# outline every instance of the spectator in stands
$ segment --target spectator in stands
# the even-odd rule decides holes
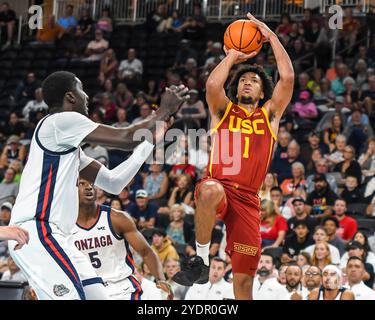
[[[325,266],[326,266],[332,263],[331,255],[329,247],[327,242],[320,242],[315,245],[315,247],[312,256],[312,265],[319,267],[320,270],[323,270]]]
[[[351,145],[347,145],[344,150],[343,156],[345,160],[337,164],[334,168],[334,172],[339,172],[343,175],[344,179],[349,176],[353,176],[357,178],[358,183],[362,183],[362,175],[361,168],[359,164],[355,159],[355,150]]]
[[[65,33],[72,33],[75,29],[78,23],[76,18],[73,14],[74,6],[69,4],[66,7],[66,9],[65,16],[59,18],[58,23],[65,31]]]
[[[316,131],[313,131],[309,134],[308,138],[309,144],[301,150],[301,158],[303,162],[303,163],[307,163],[312,156],[312,152],[317,149],[321,150],[321,152],[323,155],[328,153],[329,152],[329,148],[328,147],[324,142],[320,140],[320,136],[319,135]]]
[[[19,268],[14,261],[10,255],[8,258],[8,270],[4,272],[0,280],[3,281],[9,281],[22,282],[27,282],[27,280]]]
[[[313,70],[313,78],[308,82],[307,86],[311,91],[312,92],[314,97],[315,97],[317,93],[319,95],[321,92],[320,84],[323,78],[323,72],[321,68],[317,68]]]
[[[168,259],[174,259],[178,261],[180,259],[178,254],[171,241],[164,230],[158,228],[153,230],[152,235],[152,249],[155,251],[163,265]]]
[[[205,68],[210,67],[208,66],[212,65],[216,66],[224,57],[222,44],[220,42],[216,42],[214,43],[213,43],[211,52],[210,57],[209,57],[206,59],[204,64]]]
[[[206,24],[206,19],[202,11],[202,7],[200,3],[195,3],[194,6],[194,10],[193,15],[186,18],[184,22],[180,28],[184,32],[184,36],[188,37],[190,39],[195,39],[199,38],[201,33],[204,29]]]
[[[65,31],[60,25],[55,22],[55,16],[53,15],[49,15],[45,23],[44,24],[42,29],[38,29],[36,37],[36,40],[40,43],[49,44],[47,43],[54,44],[56,40],[61,39]]]
[[[292,30],[292,25],[290,15],[287,13],[283,13],[281,16],[280,20],[280,24],[277,27],[275,31],[276,34],[280,36],[280,35],[287,36]]]
[[[109,42],[103,38],[103,32],[100,30],[96,30],[95,33],[95,39],[89,42],[86,49],[85,54],[87,58],[83,59],[85,61],[100,61],[104,55],[109,46]]]
[[[141,266],[136,266],[134,273],[133,273],[138,282],[141,284],[142,292],[143,290],[142,296],[142,300],[164,300],[163,291],[157,288],[156,285],[154,277],[152,276],[147,268],[147,267],[146,263],[145,265],[143,262]],[[146,274],[146,270],[148,271]]]
[[[345,93],[344,91],[343,96],[345,100],[345,107],[352,110],[358,107],[359,94],[357,89],[355,85],[357,85],[355,81],[352,77],[348,76],[349,77],[344,78],[343,82],[345,89]]]
[[[102,11],[102,15],[101,16],[98,20],[96,26],[97,31],[98,29],[102,31],[104,34],[104,35],[108,36],[112,33],[113,29],[113,24],[112,20],[110,16],[110,12],[108,8],[104,8]]]
[[[363,152],[360,157],[359,156],[358,162],[361,166],[362,174],[367,177],[373,176],[375,173],[375,137],[371,137],[368,141],[368,146],[366,152]]]
[[[331,254],[332,264],[337,265],[341,264],[340,263],[340,252],[337,247],[329,243],[329,238],[326,230],[323,226],[319,225],[315,227],[313,237],[315,244],[312,245],[307,247],[304,251],[309,254],[312,255],[314,251],[315,247],[316,244],[320,242],[327,242]],[[340,239],[342,247],[343,252],[345,252],[345,244]]]
[[[355,82],[357,86],[358,89],[361,89],[363,84],[367,81],[367,69],[368,69],[366,61],[363,59],[355,59],[356,63],[354,67],[355,72],[354,74]],[[359,52],[361,52],[362,45],[359,49]]]
[[[178,51],[177,52],[175,62],[175,67],[183,67],[186,63],[186,61],[190,58],[194,58],[196,62],[197,60],[198,62],[198,55],[196,51],[192,47],[191,49],[191,44],[190,40],[186,39],[182,39],[180,43],[180,47]]]
[[[136,52],[134,48],[130,48],[128,51],[128,55],[126,60],[121,61],[118,72],[118,77],[120,81],[124,81],[123,80],[127,83],[137,83],[141,80],[143,72],[143,63],[137,58],[136,57]]]
[[[168,16],[167,15],[167,8],[166,4],[160,4],[158,5],[156,10],[148,14],[146,21],[146,26],[149,32],[149,33],[157,31],[158,32],[164,32],[166,28]]]
[[[320,220],[328,216],[332,215],[332,207],[334,204],[334,202],[337,198],[337,196],[331,189],[324,174],[316,174],[314,177],[314,190],[308,196],[306,202],[307,212],[315,216]]]
[[[309,293],[315,289],[320,288],[322,280],[321,270],[318,267],[310,265],[304,274],[304,279],[303,281],[304,285],[309,292]],[[307,298],[306,296],[304,300],[308,299]]]
[[[306,288],[302,286],[302,281],[303,273],[301,267],[296,264],[292,262],[288,266],[285,271],[286,281],[286,285],[284,289],[280,293],[277,300],[301,300],[309,294]]]
[[[289,132],[285,131],[285,132],[279,130],[277,144],[273,158],[273,160],[274,162],[279,161],[279,160],[288,158],[288,154],[287,152],[288,146],[291,141],[292,138]]]
[[[118,61],[116,57],[115,51],[113,49],[109,49],[104,52],[104,53],[101,59],[100,66],[99,76],[98,78],[102,86],[104,84],[107,79],[115,80],[116,76],[116,75],[118,67]]]
[[[347,248],[349,260],[352,257],[356,257],[360,258],[363,262],[364,263],[365,271],[364,275],[362,279],[364,282],[364,284],[371,288],[373,288],[375,276],[374,278],[374,268],[372,264],[366,262],[366,252],[363,247],[362,244],[356,241],[351,241],[350,243],[349,241]]]
[[[34,122],[36,117],[36,114],[41,111],[46,112],[48,111],[48,107],[43,98],[42,88],[37,88],[35,91],[35,100],[32,100],[27,103],[23,109],[22,112],[24,119],[28,122]]]
[[[315,162],[315,174],[310,175],[306,178],[307,193],[309,193],[313,192],[315,185],[314,181],[314,177],[316,173],[317,174],[320,174],[325,176],[329,186],[331,190],[335,193],[337,193],[338,189],[338,188],[335,177],[330,173],[328,171],[329,167],[328,165],[328,161],[325,159],[321,159]]]
[[[271,191],[273,187],[277,186],[277,180],[275,175],[269,172],[270,173],[267,173],[263,183],[259,191],[259,196],[261,200],[271,200]]]
[[[342,63],[341,63],[337,65],[336,73],[337,71],[337,77],[333,80],[331,84],[332,90],[336,95],[341,95],[345,92],[345,88],[343,82],[343,81],[349,74],[348,66],[346,64]]]
[[[172,208],[175,204],[184,204],[190,206],[192,206],[193,196],[193,190],[191,182],[191,178],[190,175],[184,174],[177,179],[177,185],[173,190],[170,195],[168,202],[168,207]]]
[[[358,186],[358,181],[356,177],[352,176],[348,176],[345,180],[345,186],[340,196],[348,205],[355,203],[362,203],[364,202],[362,193],[359,187]]]
[[[104,115],[104,119],[105,123],[111,123],[115,120],[116,116],[117,107],[112,98],[110,94],[105,93],[102,97],[100,108]]]
[[[155,225],[157,214],[157,208],[153,204],[149,203],[147,190],[142,189],[138,189],[135,196],[136,198],[136,204],[129,207],[129,212],[135,221],[137,225],[138,229],[142,230],[146,228],[150,229],[154,227]]]
[[[85,154],[90,157],[96,160],[101,163],[105,166],[108,166],[109,162],[109,158],[107,149],[99,145],[94,144],[90,144],[89,146],[84,149]]]
[[[92,100],[94,105],[100,105],[102,101],[104,95],[108,95],[113,102],[115,99],[115,95],[114,91],[113,84],[112,80],[108,79],[104,82],[104,83],[103,87],[104,91],[101,91],[96,94],[93,98]]]
[[[0,25],[1,31],[0,33],[6,34],[6,42],[1,48],[2,51],[5,50],[11,46],[13,39],[15,31],[17,19],[15,11],[11,9],[10,8],[9,4],[7,2],[3,2],[0,6]]]
[[[148,199],[150,203],[158,207],[165,206],[167,202],[166,198],[169,184],[167,173],[163,169],[163,165],[153,161],[149,168],[149,172],[145,178],[143,186],[146,191],[148,195]]]
[[[90,11],[89,9],[84,9],[80,18],[78,21],[77,25],[77,29],[79,28],[81,31],[83,35],[91,33],[93,31],[94,21],[91,16]]]
[[[311,61],[310,57],[306,55],[306,51],[305,46],[303,39],[299,38],[297,38],[293,43],[292,47],[289,51],[289,55],[292,61],[294,61],[297,72],[300,72],[306,70],[307,68],[311,66]]]
[[[268,200],[263,200],[261,203],[261,214],[260,218],[261,222],[260,226],[260,230],[262,241],[262,246],[263,250],[270,248],[277,248],[282,245],[285,238],[286,233],[288,230],[286,219],[275,211],[275,207],[273,202]]]
[[[133,98],[133,93],[127,88],[126,84],[123,83],[119,83],[116,88],[116,90],[114,96],[116,105],[120,108],[124,110],[124,111],[129,110],[133,103],[134,97]]]
[[[291,169],[292,164],[296,162],[301,162],[300,153],[300,147],[298,143],[294,140],[293,140],[289,143],[287,151],[287,158],[281,160],[277,162],[273,162],[273,166],[270,171],[277,174],[278,181],[279,185],[284,179],[293,177],[292,176]]]
[[[181,161],[172,166],[172,168],[169,174],[169,178],[174,181],[174,185],[178,179],[182,174],[186,174],[189,175],[193,182],[194,180],[195,182],[196,174],[196,169],[193,165],[189,164],[189,153],[187,150],[184,152],[184,156],[181,160]]]
[[[310,254],[306,252],[303,250],[297,255],[296,259],[296,263],[304,270],[308,267],[311,266],[311,258]]]
[[[360,100],[368,115],[370,115],[374,113],[374,106],[373,108],[375,101],[375,75],[372,75],[368,77],[368,89],[364,90],[360,96]]]
[[[199,92],[192,88],[189,92],[190,98],[184,102],[179,110],[176,115],[176,119],[181,119],[187,124],[188,128],[194,128],[198,129],[202,127],[201,125],[201,121],[207,118],[207,113],[203,102],[199,98]]]
[[[96,187],[95,189],[96,191],[96,203],[99,205],[105,205],[109,206],[110,204],[110,199],[104,190],[101,189]]]
[[[141,105],[139,109],[140,116],[136,118],[132,121],[132,124],[140,123],[138,122],[145,120],[150,114],[151,116],[152,110],[149,104],[147,103],[145,103]]]
[[[147,85],[144,92],[147,100],[148,101],[153,104],[157,104],[157,103],[159,100],[160,96],[157,83],[156,80],[152,79],[150,79],[149,81],[148,79]]]
[[[23,165],[21,161],[17,159],[15,159],[10,162],[9,168],[13,169],[16,173],[14,180],[15,182],[19,184],[22,174],[23,169]]]
[[[365,253],[365,262],[371,264],[375,271],[375,255],[371,250],[368,239],[367,235],[363,232],[361,231],[357,231],[354,236],[351,240],[351,242],[357,242],[361,244],[363,249]],[[348,251],[341,257],[340,268],[344,269],[348,261],[349,256]]]
[[[284,287],[276,280],[278,279],[274,276],[277,272],[275,264],[275,259],[270,253],[262,252],[258,265],[257,274],[254,279],[253,287],[252,291],[254,300],[276,300],[279,293]]]
[[[339,222],[339,227],[337,230],[337,236],[338,236],[345,241],[345,243],[349,241],[354,236],[357,231],[357,224],[356,220],[346,215],[346,213],[347,209],[345,200],[339,198],[335,202],[333,209],[335,214],[335,216]]]
[[[292,195],[294,190],[300,188],[304,189],[306,187],[305,174],[305,169],[302,163],[300,162],[294,162],[291,167],[292,174],[292,178],[283,180],[283,181],[280,186],[281,189],[283,193],[283,196],[290,196]]]
[[[209,275],[209,281],[205,284],[195,284],[190,288],[188,290],[185,297],[185,300],[213,300],[234,299],[233,285],[224,280],[225,270],[226,265],[225,261],[217,257],[211,259]]]
[[[288,226],[288,234],[290,234],[296,227],[297,223],[302,221],[306,223],[308,229],[310,234],[312,235],[315,229],[315,228],[318,224],[319,223],[316,218],[311,216],[307,214],[305,206],[305,200],[301,197],[297,197],[293,199],[292,203],[294,207],[295,212],[295,216],[287,220]]]
[[[343,122],[342,118],[340,114],[337,113],[332,116],[331,121],[331,126],[326,128],[324,131],[324,143],[329,147],[331,153],[335,148],[335,144],[337,136],[341,134],[343,131]]]
[[[345,244],[343,240],[339,237],[338,237],[336,233],[338,228],[340,227],[337,218],[335,217],[329,216],[331,217],[327,217],[322,220],[321,224],[324,228],[325,229],[328,236],[328,243],[334,245],[339,251],[341,257],[345,252]]]
[[[0,225],[3,226],[8,226],[11,218],[11,212],[13,208],[13,207],[12,203],[8,202],[3,202],[0,208]]]
[[[331,84],[330,80],[324,78],[320,81],[319,85],[319,89],[321,90],[315,92],[313,96],[313,100],[316,104],[318,109],[322,112],[326,112],[330,109],[333,109],[335,100],[335,95],[331,89]]]
[[[7,168],[13,160],[19,160],[22,164],[25,159],[27,153],[26,148],[22,143],[21,145],[19,137],[15,135],[11,135],[7,140],[7,144],[3,149],[0,160],[0,168]]]
[[[181,270],[180,266],[180,262],[175,259],[169,258],[165,261],[164,266],[164,270],[166,277],[167,281],[172,288],[172,292],[174,293],[174,300],[184,300],[188,287],[180,285],[173,281],[172,279],[175,274]],[[163,300],[166,300],[166,293],[165,295],[163,291],[162,293],[163,297]]]
[[[325,157],[329,163],[331,167],[333,167],[344,160],[344,151],[347,144],[347,140],[345,136],[343,134],[339,134],[336,138],[335,143],[335,147],[332,152],[328,155],[325,155]]]
[[[117,111],[116,115],[117,119],[117,122],[113,124],[113,127],[120,128],[124,128],[129,126],[130,125],[128,121],[127,123],[126,112],[126,110],[122,108],[118,108]]]
[[[27,102],[35,99],[35,90],[40,87],[40,82],[36,80],[35,73],[31,72],[30,71],[27,75],[26,80],[21,82],[19,86],[17,87],[15,95],[16,102],[21,106],[24,107]]]
[[[121,205],[124,211],[129,212],[129,209],[130,207],[135,205],[135,203],[130,199],[130,195],[129,188],[127,187],[123,189],[118,196],[121,202]]]
[[[7,125],[3,128],[2,129],[3,133],[7,136],[15,135],[19,137],[20,139],[24,139],[27,131],[27,129],[25,125],[21,120],[16,112],[11,112],[9,115],[9,119]]]
[[[349,52],[350,52],[354,49],[350,48],[355,44],[359,31],[360,25],[359,21],[357,19],[353,18],[353,13],[352,8],[346,8],[345,10],[345,14],[343,24],[343,29],[341,34],[343,38],[345,43],[345,47],[349,47]]]
[[[186,246],[190,246],[189,252],[195,244],[194,243],[195,240],[193,231],[194,227],[188,222],[184,220],[185,215],[185,211],[183,206],[176,204],[171,207],[170,218],[171,216],[171,221],[166,229],[166,233],[171,239],[174,246],[181,245]]]
[[[166,27],[165,25],[166,31],[178,32],[176,33],[182,32],[181,27],[183,24],[183,20],[178,10],[173,10],[171,15],[166,21]],[[160,29],[162,30],[163,28],[161,27]]]
[[[314,242],[309,231],[306,221],[300,220],[294,223],[293,233],[290,236],[286,237],[283,247],[283,251],[288,253],[295,259],[299,253],[309,246],[313,244]]]
[[[270,192],[271,201],[274,203],[275,210],[277,214],[281,215],[286,219],[292,218],[293,214],[291,208],[284,204],[283,197],[281,189],[277,186],[273,186]],[[267,199],[261,199],[264,200],[269,200]]]
[[[353,255],[348,261],[345,268],[349,286],[351,291],[355,294],[355,300],[375,300],[375,291],[371,288],[364,284],[363,279],[366,278],[366,274],[365,265],[363,261],[359,258]]]
[[[113,197],[111,198],[110,207],[116,210],[120,210],[121,211],[123,210],[122,206],[121,201],[118,197]]]
[[[16,174],[14,170],[10,168],[8,168],[5,172],[3,181],[0,184],[0,202],[4,202],[8,201],[9,202],[14,203],[15,200],[18,194],[19,186],[14,180]]]

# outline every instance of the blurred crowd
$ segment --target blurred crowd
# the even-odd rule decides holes
[[[306,9],[302,20],[294,21],[285,13],[274,29],[290,55],[296,71],[295,88],[292,100],[281,122],[272,163],[259,194],[261,198],[261,214],[262,256],[254,286],[254,298],[261,299],[305,299],[310,291],[320,286],[324,267],[332,264],[338,267],[342,284],[351,287],[362,280],[368,289],[374,289],[375,263],[375,224],[361,225],[357,217],[371,219],[375,214],[375,108],[375,35],[366,40],[367,31],[364,21],[353,16],[351,8],[345,10],[343,29],[336,33],[328,28],[328,17]],[[187,258],[195,254],[194,221],[194,185],[204,176],[210,152],[210,137],[204,134],[198,145],[187,135],[188,129],[209,128],[209,113],[204,97],[206,79],[215,66],[224,58],[222,43],[208,40],[204,51],[198,52],[192,45],[194,38],[207,23],[200,5],[196,5],[192,17],[181,17],[177,11],[168,12],[163,4],[148,16],[145,26],[149,32],[182,34],[174,64],[166,67],[165,78],[144,79],[144,64],[133,47],[128,50],[126,59],[120,61],[116,58],[117,52],[111,48],[111,34],[116,27],[110,16],[110,8],[105,8],[96,22],[85,8],[77,17],[73,15],[73,7],[68,5],[64,16],[57,21],[50,15],[43,30],[38,31],[32,45],[52,43],[63,37],[75,38],[75,59],[83,62],[98,61],[97,80],[102,89],[90,98],[90,117],[93,121],[123,128],[147,118],[159,103],[162,92],[169,85],[185,84],[189,89],[190,99],[184,103],[176,116],[174,127],[182,131],[171,154],[155,154],[156,158],[165,156],[165,162],[156,161],[144,165],[130,184],[118,195],[110,195],[97,188],[97,203],[128,211],[163,263],[168,281],[172,284],[177,299],[233,299],[232,278],[230,259],[225,253],[225,227],[221,221],[217,222],[212,234],[210,253],[212,258],[209,285],[195,285],[191,288],[181,287],[170,280]],[[30,141],[37,123],[48,111],[40,86],[42,79],[37,79],[34,73],[30,73],[17,89],[13,98],[20,108],[9,114],[8,120],[0,129],[1,152],[0,163],[0,220],[2,225],[8,224],[27,156]],[[130,154],[119,150],[110,150],[98,145],[84,145],[85,153],[112,168]],[[153,280],[147,267],[135,252],[136,275],[144,287],[144,297],[166,299],[153,285]],[[2,280],[21,280],[22,276],[8,253],[6,243],[0,244],[0,270]],[[263,66],[269,76],[277,80],[276,62],[270,47],[266,43],[262,50],[251,62]],[[358,257],[361,262],[361,273],[350,272],[346,265],[356,259],[350,257]],[[12,40],[10,31],[3,50],[8,48]],[[336,41],[336,53],[332,61],[332,41]],[[80,38],[91,39],[85,47],[81,46]],[[5,8],[1,7],[0,24],[3,20]]]

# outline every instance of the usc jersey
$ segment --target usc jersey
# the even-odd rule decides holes
[[[230,101],[227,106],[224,114],[222,118],[215,128],[211,129],[212,145],[210,158],[207,169],[208,177],[216,179],[227,184],[232,185],[236,188],[244,189],[256,194],[260,188],[263,182],[272,158],[274,144],[276,140],[276,136],[272,130],[266,109],[263,107],[256,108],[254,112],[249,112],[244,108]]]

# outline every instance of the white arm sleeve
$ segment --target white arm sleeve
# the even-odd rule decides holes
[[[102,165],[98,173],[94,184],[105,191],[112,194],[119,194],[130,182],[139,170],[151,153],[154,147],[155,146],[147,141],[145,141],[137,146],[133,153],[127,160],[123,162],[115,168],[111,170]],[[83,160],[87,163],[86,166],[88,165],[87,160]]]

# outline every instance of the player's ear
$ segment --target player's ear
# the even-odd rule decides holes
[[[69,103],[74,104],[75,104],[76,100],[75,96],[74,95],[70,90],[69,93],[68,91],[65,95],[65,98]]]

